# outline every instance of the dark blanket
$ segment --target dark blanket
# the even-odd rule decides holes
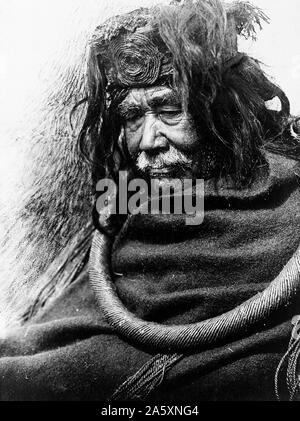
[[[127,307],[144,319],[168,323],[184,323],[198,321],[223,313],[265,288],[278,274],[300,244],[300,214],[299,165],[293,161],[269,155],[269,166],[260,169],[251,188],[238,192],[224,185],[217,192],[209,182],[206,187],[205,214],[204,223],[197,227],[187,227],[183,217],[151,216],[132,216],[115,242],[112,262],[117,290]],[[89,284],[86,268],[73,285],[66,290],[63,295],[21,329],[11,332],[7,338],[0,341],[0,395],[2,400],[103,400],[109,398],[118,386],[136,371],[155,354],[155,350],[141,350],[119,338],[106,323],[99,311]],[[245,334],[243,338],[227,344],[186,356],[166,374],[162,383],[151,395],[152,400],[194,401],[207,400],[274,400],[274,378],[277,365],[287,348],[292,328],[291,319],[299,310],[299,303],[295,302],[259,331]]]

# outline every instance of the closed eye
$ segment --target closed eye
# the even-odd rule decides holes
[[[169,125],[173,125],[177,124],[182,120],[183,114],[182,109],[179,107],[165,106],[167,107],[161,107],[157,112],[161,120],[165,123]]]

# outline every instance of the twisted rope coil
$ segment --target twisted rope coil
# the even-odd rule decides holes
[[[295,298],[300,291],[300,247],[293,256],[275,280],[262,292],[230,311],[214,318],[192,324],[170,326],[142,320],[129,312],[120,300],[111,279],[110,268],[111,240],[105,235],[97,231],[94,236],[90,256],[89,269],[90,281],[101,310],[107,321],[119,335],[137,346],[154,349],[158,352],[188,352],[207,349],[223,342],[240,337],[245,337],[247,332],[259,324],[266,323],[274,313],[288,306]]]
[[[111,49],[113,53],[114,62],[117,69],[117,79],[122,85],[129,86],[134,85],[141,86],[154,84],[160,75],[161,65],[163,56],[149,38],[142,34],[138,34],[131,35],[115,40],[112,44]]]

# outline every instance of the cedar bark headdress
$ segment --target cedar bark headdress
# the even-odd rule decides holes
[[[127,14],[113,17],[97,28],[91,43],[91,62],[97,63],[99,71],[103,73],[104,84],[109,91],[115,88],[123,88],[142,87],[171,82],[186,95],[192,78],[199,78],[200,72],[203,82],[206,78],[210,81],[219,77],[220,71],[235,65],[242,59],[243,55],[238,53],[238,36],[256,39],[256,29],[261,27],[262,22],[269,22],[263,11],[247,2],[235,2],[228,5],[217,0],[182,0],[172,2],[167,6],[159,6],[151,8],[141,8]]]

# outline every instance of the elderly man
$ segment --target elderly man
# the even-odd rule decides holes
[[[299,245],[300,241],[299,141],[297,120],[290,117],[288,100],[282,91],[268,80],[255,60],[237,51],[237,36],[255,36],[255,26],[267,17],[259,10],[244,2],[226,6],[218,0],[185,0],[152,9],[139,9],[131,13],[113,18],[97,28],[91,43],[88,63],[86,113],[79,139],[80,150],[90,163],[96,198],[93,216],[95,230],[88,259],[85,253],[90,241],[83,239],[74,242],[71,255],[61,271],[72,280],[57,299],[41,307],[40,296],[23,328],[17,330],[1,343],[0,376],[2,400],[190,400],[272,400],[277,398],[296,399],[298,393],[297,364],[299,349],[298,326],[300,275]],[[188,214],[171,211],[167,214],[127,208],[124,213],[114,204],[121,201],[125,189],[117,175],[126,173],[127,181],[144,180],[147,185],[170,186],[173,180],[204,180],[205,213],[201,224],[186,224]],[[116,188],[104,197],[99,185],[100,180],[111,181]],[[281,101],[281,111],[271,110],[266,106],[276,97]],[[192,188],[188,193],[196,200],[199,192]],[[131,200],[133,191],[125,191]]]

